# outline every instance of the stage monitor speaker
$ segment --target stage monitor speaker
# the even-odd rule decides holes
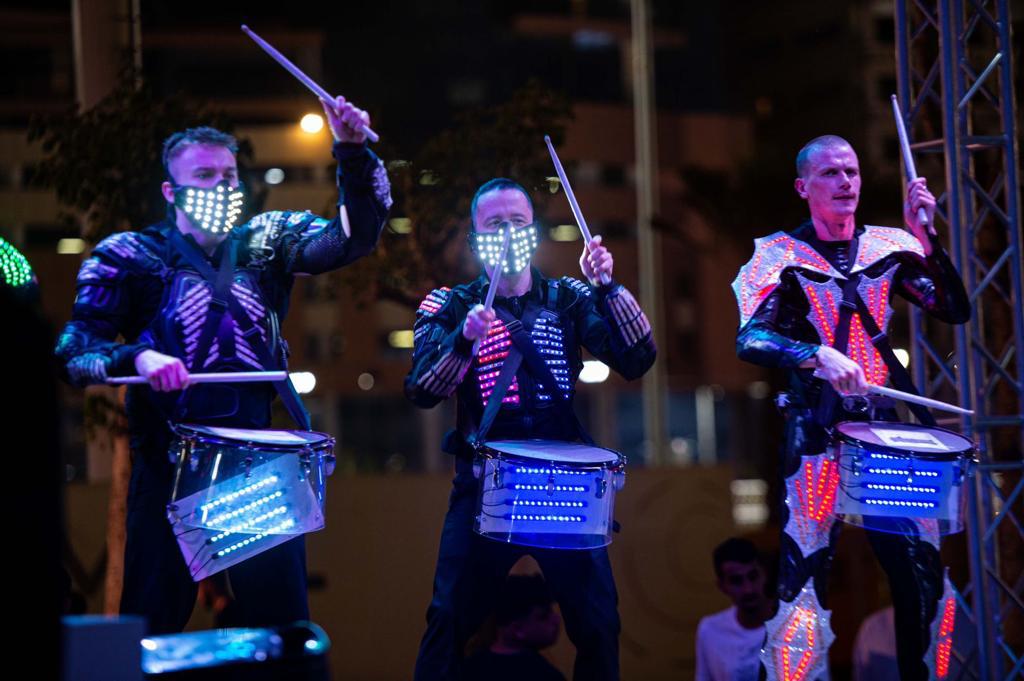
[[[142,668],[148,680],[155,681],[275,681],[282,679],[293,681],[330,681],[327,655],[331,643],[323,629],[310,622],[300,622],[287,627],[273,628],[239,628],[202,631],[142,638]]]
[[[129,616],[76,615],[62,617],[63,655],[62,681],[142,681],[141,654],[139,643],[146,631],[146,621],[143,617]]]

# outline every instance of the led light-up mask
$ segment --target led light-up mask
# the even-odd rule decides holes
[[[185,213],[196,227],[212,234],[229,233],[236,225],[240,218],[244,201],[244,189],[241,183],[232,188],[226,182],[222,182],[210,188],[174,185],[175,205]]]
[[[502,224],[496,232],[491,233],[471,232],[469,236],[471,244],[475,253],[488,271],[492,270],[499,261],[506,230],[512,229],[511,243],[502,268],[503,274],[512,274],[521,272],[529,266],[534,252],[538,246],[538,232],[536,226],[532,224],[516,228],[507,222]]]

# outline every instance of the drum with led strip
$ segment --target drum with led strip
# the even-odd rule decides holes
[[[966,438],[948,430],[911,424],[876,421],[859,422],[847,421],[836,425],[833,434],[832,451],[837,463],[838,477],[835,512],[847,523],[895,533],[917,532],[920,524],[924,522],[940,534],[958,533],[963,527],[963,511],[966,483],[973,466],[974,444]]]
[[[478,498],[475,531],[483,537],[506,543],[532,547],[566,549],[592,549],[611,543],[615,494],[622,488],[625,478],[625,456],[613,450],[571,442],[545,440],[490,441],[478,447],[474,470],[481,482]]]
[[[176,425],[176,436],[169,453],[176,465],[172,495],[167,507],[167,514],[192,577],[197,581],[302,534],[323,528],[327,478],[334,466],[334,439],[322,432],[244,429],[186,425]]]

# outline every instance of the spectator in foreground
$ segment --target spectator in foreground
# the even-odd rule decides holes
[[[565,681],[565,677],[539,652],[557,642],[561,626],[561,618],[553,608],[554,602],[542,575],[510,575],[499,593],[494,615],[496,630],[495,639],[490,646],[466,659],[463,677],[465,681],[519,681],[526,678],[532,681]]]

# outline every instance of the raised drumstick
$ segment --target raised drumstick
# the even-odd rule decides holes
[[[510,245],[512,230],[512,225],[508,223],[502,245],[500,257],[496,263],[490,275],[490,280],[488,290],[485,299],[484,308],[488,310],[492,309],[497,287],[497,282],[501,275],[501,269],[504,265]],[[482,339],[477,339],[474,343],[472,350],[472,356],[477,356]]]
[[[568,200],[575,219],[588,246],[592,240],[592,236],[575,196],[560,160],[549,136],[545,135],[544,140],[547,147],[557,174],[564,190]],[[609,284],[611,280],[609,275],[603,272],[600,276],[600,282],[605,285]]]
[[[918,176],[905,126],[901,109],[896,95],[892,94],[891,100],[898,133],[899,140],[907,175],[909,181],[915,180]],[[930,229],[928,218],[924,207],[918,209],[918,220],[925,227]]]
[[[240,28],[268,54],[300,81],[304,85],[321,99],[330,104],[336,100],[331,95],[282,54],[245,25]],[[359,128],[372,142],[379,142],[379,136],[369,127],[361,124]]]

